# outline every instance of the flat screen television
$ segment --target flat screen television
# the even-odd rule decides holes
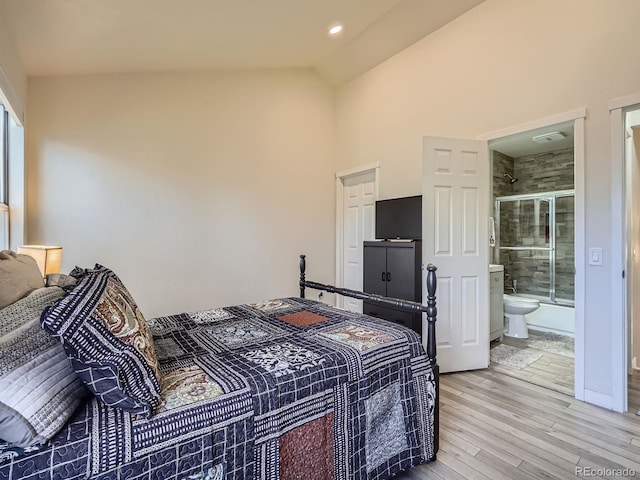
[[[417,196],[407,197],[377,201],[375,207],[375,235],[376,239],[422,239],[422,196]]]

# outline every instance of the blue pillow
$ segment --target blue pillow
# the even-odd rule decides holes
[[[42,330],[39,322],[42,311],[64,297],[64,292],[60,287],[38,288],[26,297],[0,310],[0,439],[20,447],[26,447],[46,442],[57,433],[72,415],[87,392],[82,382],[72,368],[61,345]]]
[[[96,264],[94,269],[76,269],[71,273],[79,281],[66,296],[43,313],[41,320],[42,325],[47,332],[60,339],[74,370],[92,392],[105,404],[149,418],[160,403],[160,388],[158,378],[158,364],[150,331],[144,318],[130,294],[117,276],[107,268]]]

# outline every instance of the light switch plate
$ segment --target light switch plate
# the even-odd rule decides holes
[[[599,247],[591,247],[593,248],[589,248],[589,265],[602,266],[603,264],[603,249]]]

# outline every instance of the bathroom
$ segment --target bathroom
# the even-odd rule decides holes
[[[575,289],[574,276],[575,212],[573,123],[557,125],[504,138],[491,142],[492,182],[491,209],[493,216],[491,223],[493,232],[490,252],[492,264],[501,265],[504,285],[503,306],[511,307],[504,318],[504,330],[498,339],[518,349],[509,351],[522,354],[540,339],[562,342],[563,349],[546,349],[566,357],[573,353],[573,337],[575,333],[574,294]],[[569,374],[573,363],[563,365],[562,383],[572,384]],[[522,312],[534,310],[525,315],[510,315],[513,306],[522,307]],[[492,342],[492,363],[501,357]],[[533,350],[532,358],[546,353]]]

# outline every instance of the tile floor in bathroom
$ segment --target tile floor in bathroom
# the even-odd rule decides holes
[[[492,362],[490,364],[490,369],[500,373],[508,375],[567,395],[574,396],[574,359],[567,357],[532,348],[527,345],[526,340],[504,336],[502,343],[508,345],[519,348],[533,350],[541,354],[540,358],[528,366],[521,370],[507,367],[503,365]],[[495,341],[490,344],[492,348],[499,343]]]

